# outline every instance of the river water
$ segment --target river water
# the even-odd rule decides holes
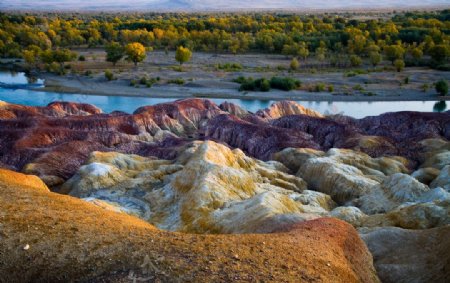
[[[58,93],[59,92],[44,92],[31,90],[30,87],[36,87],[43,86],[43,80],[31,80],[22,73],[0,72],[0,99],[10,103],[34,106],[44,106],[55,101],[67,101],[92,104],[100,108],[107,113],[117,110],[131,113],[138,108],[142,106],[173,101],[177,99],[169,98],[131,97],[125,96],[110,96]],[[318,111],[325,114],[343,114],[357,118],[378,115],[386,112],[405,111],[418,111],[427,112],[448,110],[448,105],[444,102],[420,101],[356,102],[338,101],[334,102],[314,101],[296,101],[304,106]],[[218,104],[227,101],[237,104],[251,112],[255,112],[260,109],[266,108],[275,101],[268,100],[224,99],[210,99]]]

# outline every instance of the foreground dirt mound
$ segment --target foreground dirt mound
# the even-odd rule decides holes
[[[36,178],[21,174],[24,185],[5,177],[0,179],[0,282],[26,282],[33,281],[62,282],[100,278],[110,281],[132,278],[168,281],[188,281],[205,282],[234,281],[313,282],[378,282],[372,263],[372,257],[354,229],[343,221],[327,218],[309,221],[287,228],[286,232],[273,234],[224,235],[199,235],[164,232],[136,218],[102,209],[73,197],[55,194],[30,185]],[[16,173],[12,173],[12,179],[17,180]],[[1,171],[3,176],[7,176],[8,171]]]

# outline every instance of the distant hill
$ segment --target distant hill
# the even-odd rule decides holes
[[[42,0],[38,1],[20,0],[2,0],[0,3],[0,10],[73,10],[96,11],[130,10],[139,11],[205,11],[224,10],[231,11],[275,9],[292,10],[309,10],[364,9],[399,8],[428,7],[432,7],[441,6],[450,7],[450,0],[419,0],[401,1],[379,0],[346,1],[336,0],[327,1],[325,0],[306,0],[302,1],[288,0],[261,0],[257,1],[251,0],[151,0],[136,0],[132,1],[126,0]]]

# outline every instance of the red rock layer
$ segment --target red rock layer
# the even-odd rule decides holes
[[[173,102],[139,108],[132,114],[117,112],[102,115],[100,110],[91,105],[59,102],[55,102],[45,107],[34,107],[6,104],[0,105],[0,166],[17,170],[26,170],[39,176],[49,185],[56,186],[71,176],[85,160],[92,151],[116,151],[168,159],[175,158],[183,145],[193,140],[211,139],[245,151],[248,155],[265,160],[270,159],[272,154],[288,147],[303,147],[326,150],[332,147],[358,149],[373,156],[392,155],[401,155],[417,162],[421,149],[419,141],[428,138],[439,138],[450,139],[450,113],[430,113],[408,112],[389,113],[359,120],[343,116],[322,117],[317,113],[292,102],[278,102],[268,109],[252,114],[231,103],[224,103],[219,106],[208,100],[198,99],[186,99]]]

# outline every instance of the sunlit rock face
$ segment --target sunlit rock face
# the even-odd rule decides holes
[[[270,119],[275,119],[280,118],[285,116],[296,115],[304,115],[312,117],[318,117],[320,118],[325,117],[320,113],[311,109],[306,108],[298,103],[290,101],[282,101],[274,103],[268,109],[260,110],[255,114],[263,118]]]
[[[333,210],[328,214],[353,224],[357,227],[367,227],[394,226],[411,229],[423,229],[441,226],[450,224],[450,194],[446,189],[448,174],[446,170],[442,170],[440,175],[432,180],[435,186],[430,186],[409,175],[408,160],[402,157],[383,157],[373,158],[361,152],[343,149],[332,149],[327,152],[308,149],[296,149],[288,148],[274,155],[274,159],[281,162],[299,177],[306,181],[310,190],[319,191],[328,195],[340,206]]]
[[[239,149],[232,150],[223,145],[211,141],[190,143],[175,161],[159,160],[117,153],[106,153],[94,152],[88,160],[86,165],[82,166],[74,176],[63,185],[63,191],[94,203],[99,199],[106,208],[106,204],[122,207],[123,211],[138,216],[163,229],[178,231],[204,233],[228,233],[269,232],[278,230],[285,226],[325,215],[336,206],[329,196],[321,193],[306,190],[306,184],[301,178],[288,174],[288,169],[280,163],[274,161],[264,162],[248,157]]]
[[[286,162],[286,166],[297,172],[297,176],[303,178],[308,184],[309,188],[331,195],[336,202],[343,204],[361,196],[372,190],[372,188],[378,185],[387,175],[395,173],[406,173],[408,170],[406,166],[408,162],[406,159],[399,157],[387,157],[373,158],[366,154],[356,151],[344,149],[331,149],[327,152],[316,151],[301,149],[287,149],[274,155],[275,160],[282,162]]]

